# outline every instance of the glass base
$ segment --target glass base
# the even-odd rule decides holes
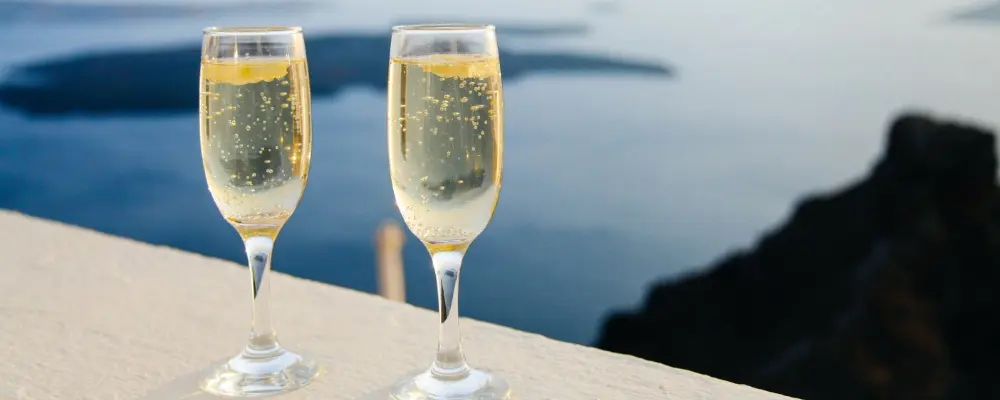
[[[484,371],[476,370],[470,370],[468,374],[458,379],[436,376],[429,371],[420,373],[402,380],[394,385],[390,394],[392,399],[397,400],[508,400],[512,398],[508,383],[501,377]]]
[[[314,361],[279,347],[264,354],[257,354],[247,351],[210,370],[200,383],[200,389],[216,395],[230,397],[257,397],[268,396],[291,392],[306,386],[320,374],[321,370]]]

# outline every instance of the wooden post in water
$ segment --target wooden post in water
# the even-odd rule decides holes
[[[386,220],[379,227],[375,237],[377,281],[379,295],[388,299],[401,302],[406,302],[404,269],[402,257],[403,246],[406,239],[406,235],[397,223],[391,220]]]

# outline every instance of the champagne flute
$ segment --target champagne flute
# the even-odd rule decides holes
[[[307,385],[320,373],[314,362],[282,347],[271,325],[269,271],[274,240],[299,203],[306,184],[310,166],[312,136],[309,81],[303,35],[299,27],[238,27],[234,28],[209,28],[204,31],[200,84],[200,130],[203,164],[210,192],[223,217],[232,225],[244,240],[251,275],[252,319],[248,343],[241,353],[213,369],[201,382],[201,388],[212,393],[227,396],[262,396],[288,392]]]
[[[458,309],[458,284],[463,258],[472,241],[485,229],[492,217],[501,188],[503,141],[503,107],[500,66],[494,26],[442,24],[398,26],[392,30],[388,92],[388,146],[391,181],[397,205],[409,230],[423,242],[430,254],[437,281],[440,324],[436,357],[430,369],[400,381],[391,389],[394,399],[478,399],[506,399],[510,397],[509,386],[501,377],[468,367],[461,346]]]

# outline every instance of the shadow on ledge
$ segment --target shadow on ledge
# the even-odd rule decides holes
[[[911,114],[896,119],[889,130],[886,151],[867,177],[841,191],[805,199],[785,224],[762,238],[754,250],[733,254],[703,272],[654,286],[637,312],[615,314],[607,320],[596,346],[805,399],[1000,399],[996,360],[1000,355],[1000,202],[996,180],[995,134],[982,128]]]
[[[48,60],[15,69],[0,85],[0,104],[29,115],[90,114],[168,114],[197,111],[198,102],[196,89],[199,73],[200,47],[196,45],[152,50],[134,50],[74,56],[69,58]],[[388,67],[389,34],[368,35],[356,34],[307,37],[307,49],[313,99],[334,96],[344,89],[354,86],[385,90]],[[501,50],[500,54],[505,82],[511,82],[532,74],[547,72],[577,72],[611,74],[638,74],[665,77],[672,77],[672,69],[660,63],[622,60],[605,56],[568,53],[532,53]]]

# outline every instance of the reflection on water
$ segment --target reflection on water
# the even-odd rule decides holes
[[[191,95],[191,83],[197,81],[201,47],[194,44],[179,47],[121,51],[82,55],[33,63],[13,70],[5,82],[0,83],[0,104],[28,114],[45,115],[70,113],[101,114],[169,114],[196,110],[199,97]],[[354,85],[384,91],[387,80],[389,36],[385,34],[310,36],[307,45],[312,94],[314,98],[333,96]],[[657,76],[671,76],[672,69],[658,62],[633,61],[597,55],[547,52],[533,53],[500,49],[500,54],[505,82],[512,82],[532,74],[547,72],[582,72],[612,74],[643,74]],[[547,31],[542,27],[533,29],[535,33]]]

